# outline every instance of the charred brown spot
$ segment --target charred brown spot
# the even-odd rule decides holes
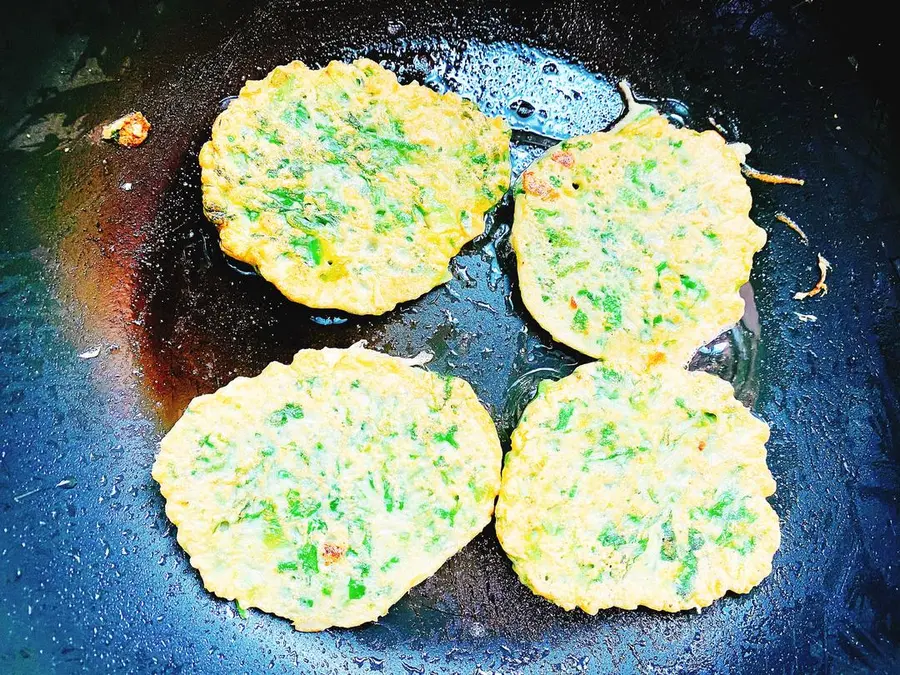
[[[151,124],[141,112],[134,112],[104,127],[102,131],[102,138],[106,140],[112,140],[125,147],[135,147],[141,145],[146,139],[151,128]]]
[[[550,185],[539,178],[532,171],[528,171],[523,174],[523,188],[526,193],[540,197],[544,199],[554,199],[559,195]]]
[[[574,297],[570,297],[570,299],[569,304],[572,309],[577,309],[578,307],[577,303]]]
[[[328,543],[323,545],[322,553],[322,557],[326,565],[327,564],[332,564],[338,561],[343,556],[346,551],[346,547]]]
[[[699,451],[703,451],[705,449],[706,445],[705,441],[701,440],[700,442],[699,440],[698,449]]]
[[[565,167],[570,168],[576,163],[574,157],[569,151],[556,151],[551,155],[551,159]]]

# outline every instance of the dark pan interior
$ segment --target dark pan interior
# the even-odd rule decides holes
[[[127,22],[111,7],[89,4],[61,9],[54,22],[18,16],[33,38],[10,33],[0,120],[0,195],[9,207],[0,217],[0,386],[0,498],[4,643],[0,663],[17,672],[264,672],[409,672],[892,671],[900,654],[897,506],[900,487],[897,464],[898,272],[900,209],[893,99],[868,78],[878,53],[853,42],[852,24],[812,3],[547,3],[532,8],[490,3],[313,3],[183,3],[141,9]],[[622,112],[615,82],[623,76],[679,123],[705,130],[716,120],[730,138],[753,146],[750,162],[759,168],[807,178],[805,188],[752,183],[755,220],[770,233],[745,293],[749,309],[742,324],[702,351],[692,364],[732,381],[740,398],[772,425],[768,462],[779,485],[772,502],[782,519],[783,539],[772,576],[748,596],[730,596],[699,614],[610,610],[593,617],[555,608],[518,583],[490,527],[376,624],[313,635],[295,633],[287,622],[252,610],[241,619],[231,604],[208,595],[176,541],[149,471],[158,441],[191,399],[306,347],[347,346],[359,340],[395,355],[435,354],[430,369],[467,378],[489,408],[505,442],[540,379],[561,377],[586,359],[552,341],[522,308],[508,236],[513,210],[508,196],[489,217],[487,231],[453,260],[453,281],[383,316],[362,318],[293,305],[251,270],[222,256],[214,229],[201,215],[197,154],[216,115],[246,80],[296,58],[314,66],[359,55],[381,60],[401,77],[464,93],[513,125],[513,167],[516,174],[557,138],[603,129]],[[151,140],[129,152],[96,141],[96,126],[136,107],[155,123]],[[799,303],[790,296],[814,283],[817,251],[833,263],[829,295]],[[809,248],[773,217],[783,209],[811,236]],[[77,358],[98,345],[98,358]]]

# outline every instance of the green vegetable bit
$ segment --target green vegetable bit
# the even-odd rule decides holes
[[[399,557],[393,556],[380,567],[381,571],[386,571],[400,561]]]
[[[321,507],[321,502],[311,497],[303,498],[299,492],[294,489],[290,489],[286,494],[286,500],[288,504],[289,511],[292,516],[300,518],[308,518],[318,511]]]
[[[697,558],[693,551],[689,551],[685,556],[675,578],[676,589],[677,593],[683,597],[689,594],[693,586],[694,579],[697,573]]]
[[[559,411],[557,422],[553,429],[557,431],[563,430],[567,427],[574,411],[574,403],[568,402],[563,405]]]
[[[435,433],[433,437],[435,441],[448,443],[455,448],[459,448],[458,442],[455,438],[455,434],[457,433],[458,429],[457,425],[452,425],[445,433]]]
[[[574,329],[580,332],[587,332],[588,317],[586,313],[579,308],[575,313],[572,320],[572,324]]]
[[[298,405],[290,403],[270,414],[268,419],[268,423],[273,426],[280,427],[285,425],[290,420],[298,420],[304,417],[303,409]]]
[[[282,187],[279,187],[266,192],[275,202],[276,206],[282,207],[280,210],[292,207],[298,204],[303,204],[305,199],[305,194],[301,191],[297,191]]]
[[[441,508],[436,509],[435,512],[439,517],[448,521],[451,527],[454,527],[455,518],[459,511],[460,507],[459,497],[457,494],[455,497],[456,502],[453,507],[449,510]]]
[[[320,240],[314,236],[306,233],[303,233],[298,236],[294,236],[289,240],[289,244],[294,251],[299,255],[308,266],[319,266],[322,262],[323,257],[322,246]]]
[[[548,241],[552,246],[559,247],[570,247],[576,244],[575,240],[567,233],[561,229],[547,228],[546,233]]]
[[[315,545],[311,543],[307,543],[298,550],[297,556],[302,566],[303,570],[306,574],[317,574],[319,571],[317,549]]]
[[[598,537],[598,541],[601,545],[611,547],[617,548],[627,543],[627,540],[617,532],[612,524],[608,524],[600,534]]]
[[[390,484],[384,476],[382,477],[383,485],[383,499],[386,511],[389,513],[393,511],[395,504],[392,489]]]
[[[361,598],[365,595],[366,589],[365,585],[353,578],[351,578],[348,583],[348,598],[351,600],[356,600]]]
[[[677,557],[677,551],[675,537],[670,519],[662,524],[661,528],[662,532],[662,539],[660,551],[660,556],[663,561],[674,561]]]

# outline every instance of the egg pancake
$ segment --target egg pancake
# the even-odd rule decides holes
[[[348,63],[335,62],[315,71],[297,61],[276,68],[261,81],[248,81],[238,96],[214,123],[212,137],[200,153],[204,213],[219,229],[223,252],[252,265],[291,300],[313,307],[341,309],[356,314],[380,314],[449,280],[448,262],[463,245],[484,231],[484,215],[509,188],[509,126],[501,118],[488,118],[471,102],[454,93],[439,94],[416,83],[400,86],[394,74],[367,58]]]
[[[178,539],[208,589],[216,595],[290,619],[299,631],[318,631],[333,626],[354,626],[382,617],[410,588],[428,577],[483,529],[490,520],[500,480],[501,449],[494,425],[467,382],[411,367],[402,360],[358,347],[299,351],[291,364],[272,363],[255,378],[239,377],[213,394],[196,397],[163,441],[152,472],[166,499],[166,514],[178,528]]]
[[[746,593],[770,573],[773,556],[780,543],[779,519],[766,500],[776,487],[765,461],[768,427],[735,399],[729,384],[708,374],[664,365],[642,374],[594,361],[558,382],[543,382],[512,436],[512,448],[506,457],[497,509],[496,532],[520,579],[536,593],[567,609],[578,607],[591,614],[608,607],[634,609],[640,605],[656,610],[675,611],[706,606],[729,591]]]
[[[765,232],[750,219],[751,193],[740,171],[748,146],[727,143],[716,131],[697,132],[674,127],[652,107],[633,103],[629,114],[612,130],[574,138],[551,148],[524,173],[516,188],[515,213],[511,241],[516,254],[522,299],[531,314],[555,339],[593,357],[646,366],[659,363],[686,364],[695,350],[741,319],[745,305],[737,290],[748,280],[754,254],[766,241]]]

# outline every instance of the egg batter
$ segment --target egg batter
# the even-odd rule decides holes
[[[333,626],[353,626],[379,618],[412,587],[431,575],[489,523],[500,482],[501,449],[494,425],[467,382],[411,367],[402,360],[354,346],[352,349],[300,350],[291,364],[272,363],[256,378],[239,377],[213,394],[196,397],[162,443],[152,473],[166,499],[166,514],[178,528],[178,539],[209,590],[219,596],[290,619],[297,630],[316,631]]]
[[[223,252],[252,265],[291,300],[313,307],[339,309],[358,314],[380,314],[449,280],[448,262],[463,245],[484,231],[484,215],[509,188],[509,127],[501,118],[488,118],[471,102],[453,93],[439,94],[416,83],[400,86],[395,75],[368,59],[348,63],[334,62],[316,71],[297,61],[276,68],[261,81],[248,81],[237,99],[216,119],[211,138],[200,151],[204,212],[219,228]]]
[[[551,148],[524,173],[516,188],[515,218],[510,241],[516,254],[522,299],[531,314],[555,339],[593,357],[644,366],[666,363],[684,365],[695,351],[741,318],[745,305],[737,290],[748,280],[754,254],[766,241],[765,232],[750,220],[751,193],[740,171],[749,146],[728,143],[715,131],[698,132],[674,127],[652,107],[635,103],[626,90],[630,108],[626,117],[610,131],[574,138]]]
[[[671,611],[705,607],[728,592],[746,593],[768,575],[780,540],[778,516],[765,500],[776,488],[765,461],[769,428],[735,399],[729,384],[709,374],[664,365],[645,374],[597,362],[579,367],[572,375],[556,382],[544,381],[512,436],[512,449],[506,456],[495,531],[520,578],[534,592],[567,609],[580,608],[591,614],[608,607],[634,609],[640,605],[653,609]]]

